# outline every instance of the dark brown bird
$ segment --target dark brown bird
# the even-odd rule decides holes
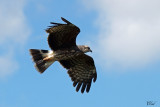
[[[89,46],[83,45],[76,45],[76,38],[80,31],[80,29],[76,26],[67,20],[63,18],[60,18],[67,24],[56,23],[52,22],[50,23],[52,24],[54,24],[47,29],[46,28],[46,32],[49,33],[48,39],[48,43],[51,49],[52,50],[44,50],[34,49],[30,49],[30,53],[35,64],[35,68],[41,73],[42,73],[52,64],[56,61],[58,61],[62,66],[68,70],[68,73],[71,78],[71,79],[73,82],[73,86],[77,88],[76,89],[77,93],[81,87],[81,89],[82,94],[86,89],[86,92],[89,92],[91,86],[92,80],[93,78],[93,82],[95,82],[97,78],[97,75],[95,66],[93,58],[85,54],[85,53],[90,52],[92,52]]]

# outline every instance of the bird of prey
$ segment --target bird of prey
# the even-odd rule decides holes
[[[77,88],[76,89],[77,93],[81,87],[81,93],[84,93],[84,91],[89,92],[91,86],[92,80],[95,82],[97,78],[97,74],[96,69],[93,58],[85,54],[85,53],[90,52],[92,52],[89,46],[83,45],[77,45],[76,42],[76,38],[80,31],[80,29],[76,26],[64,18],[62,16],[61,19],[67,24],[57,23],[51,22],[52,26],[48,26],[50,27],[46,29],[46,32],[49,33],[48,38],[48,43],[51,50],[47,50],[31,49],[29,50],[32,57],[33,61],[35,64],[35,68],[41,73],[42,73],[52,64],[56,61],[58,61],[62,66],[68,70],[68,73],[71,78],[71,79],[73,82],[73,86]]]

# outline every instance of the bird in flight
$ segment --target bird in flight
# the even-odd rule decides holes
[[[97,74],[96,69],[93,58],[85,54],[85,53],[89,52],[93,52],[92,51],[89,46],[83,45],[77,45],[76,42],[76,38],[80,31],[80,29],[76,26],[64,18],[62,16],[61,18],[66,24],[57,23],[51,22],[52,26],[48,26],[50,27],[46,29],[46,31],[49,35],[48,36],[48,44],[51,49],[52,50],[29,49],[30,53],[35,64],[35,68],[41,73],[42,73],[52,64],[56,61],[58,61],[62,66],[68,70],[68,73],[70,77],[73,82],[73,86],[76,87],[76,88],[77,93],[81,87],[81,93],[84,93],[84,91],[89,92],[90,90],[92,79],[94,83],[95,82],[97,78]]]

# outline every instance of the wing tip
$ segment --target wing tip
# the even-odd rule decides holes
[[[73,24],[64,18],[62,17],[61,17],[62,21],[66,22],[68,24]]]
[[[96,82],[97,78],[97,74],[96,72],[93,78],[93,82]]]

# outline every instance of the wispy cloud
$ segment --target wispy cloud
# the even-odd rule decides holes
[[[0,74],[0,78],[3,78],[11,74],[18,69],[18,64],[15,60],[14,61],[12,56],[9,52],[9,54],[4,56],[0,56],[0,67],[1,69]]]
[[[84,5],[85,4],[87,8],[97,11],[98,15],[98,18],[96,22],[99,29],[99,35],[98,37],[99,39],[97,48],[100,56],[110,65],[115,64],[117,64],[121,66],[130,67],[141,66],[149,64],[154,61],[155,61],[160,58],[160,13],[159,15],[160,8],[159,3],[160,5],[160,1],[156,0],[134,0],[130,1],[126,0],[87,0],[89,1],[84,1]]]
[[[1,48],[0,57],[0,69],[1,67],[0,74],[0,78],[7,76],[9,74],[10,74],[16,70],[18,65],[17,64],[16,60],[13,59],[15,53],[15,49],[18,45],[19,46],[23,45],[26,41],[29,35],[30,30],[29,29],[27,25],[26,20],[24,13],[25,0],[1,0],[0,3],[0,50]]]

